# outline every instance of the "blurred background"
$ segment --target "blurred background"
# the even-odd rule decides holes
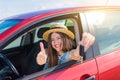
[[[120,5],[120,0],[0,0],[0,19],[6,18],[6,17],[15,15],[23,13],[31,12],[35,11],[48,9],[59,8],[69,7],[80,6],[86,6],[84,5],[89,6],[97,6],[106,5],[104,6],[109,5],[113,6],[116,5]]]

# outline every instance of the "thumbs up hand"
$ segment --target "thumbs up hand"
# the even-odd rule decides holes
[[[37,63],[37,64],[42,65],[46,63],[47,59],[47,57],[44,46],[42,42],[40,42],[40,48],[41,50],[38,54],[36,59]]]

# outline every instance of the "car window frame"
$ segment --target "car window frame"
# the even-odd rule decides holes
[[[83,31],[83,32],[87,32],[93,35],[94,37],[95,35],[94,28],[92,28],[92,25],[88,23],[88,22],[84,13],[87,11],[80,11],[79,13],[82,27]],[[99,52],[98,54],[94,52],[98,52],[99,50],[98,46],[96,46],[97,43],[95,38],[95,41],[93,45],[89,48],[85,54],[86,56],[86,61],[87,61],[94,58],[95,55],[99,55]]]

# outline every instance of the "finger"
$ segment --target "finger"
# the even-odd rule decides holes
[[[42,65],[45,63],[46,63],[46,58],[43,56],[42,56],[41,52],[40,55],[39,53],[36,59],[37,63],[37,64]]]
[[[88,35],[85,31],[82,36],[82,38],[81,43],[84,47],[87,41],[87,35]]]
[[[82,43],[83,42],[79,41],[76,49],[79,50],[80,45],[82,45]]]
[[[85,45],[85,49],[86,47],[85,51],[92,45],[93,45],[95,39],[94,36],[93,36],[89,34],[87,37],[89,37],[86,39],[88,39]]]
[[[88,41],[86,45],[86,46],[89,45],[91,46],[94,42],[94,38],[95,40],[94,36],[93,36],[89,34],[88,37]]]
[[[84,50],[86,51],[94,42],[94,38],[95,40],[94,36],[93,36],[90,34],[86,32],[84,32],[82,36],[82,39],[81,44],[86,48]]]
[[[44,46],[42,42],[40,42],[40,46],[41,52],[45,53],[43,52],[45,52]]]

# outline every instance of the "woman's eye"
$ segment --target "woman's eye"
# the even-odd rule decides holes
[[[57,38],[60,39],[62,38]]]
[[[51,39],[51,42],[54,42],[52,41],[63,39],[61,38],[57,38],[55,39]]]

